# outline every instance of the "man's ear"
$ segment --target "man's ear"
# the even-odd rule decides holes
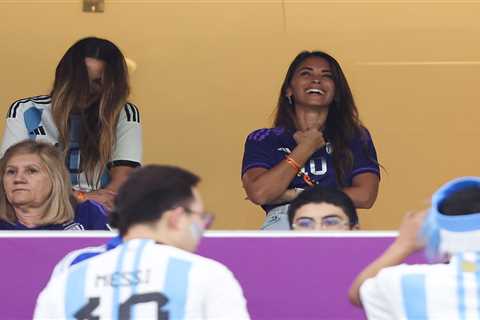
[[[177,208],[169,210],[166,212],[164,214],[168,228],[176,230],[180,227],[182,220],[184,217],[184,213],[182,208],[181,207],[177,207]]]
[[[352,230],[360,230],[360,225],[358,224],[356,224],[352,226],[351,229]]]

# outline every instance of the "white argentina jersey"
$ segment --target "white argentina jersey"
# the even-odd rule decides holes
[[[49,282],[38,298],[34,316],[35,319],[249,319],[245,299],[240,286],[230,271],[223,265],[213,260],[199,256],[171,246],[159,244],[147,239],[135,239],[123,243],[111,250],[91,257],[64,269],[65,261],[60,262]],[[71,261],[72,253],[64,259]]]
[[[13,103],[8,110],[2,142],[0,148],[0,157],[12,145],[27,139],[49,143],[55,146],[59,146],[59,133],[53,119],[51,107],[51,96],[38,96],[18,100]],[[127,102],[120,113],[116,129],[116,140],[108,167],[123,165],[135,167],[140,165],[142,154],[142,134],[140,122],[140,116],[137,106]],[[76,189],[87,191],[105,187],[109,182],[109,176],[106,171],[101,177],[99,185],[92,186],[88,183],[84,173],[80,171],[80,147],[79,143],[80,133],[80,116],[71,115],[69,119],[69,145],[66,157],[66,166],[70,173],[72,186]],[[97,168],[97,175],[100,175],[104,168]]]
[[[402,265],[386,268],[379,272],[377,276],[364,282],[360,289],[361,301],[369,319],[413,319],[417,320],[426,319],[440,320],[471,319],[480,319],[480,253],[463,253],[453,257],[449,264],[419,265]]]

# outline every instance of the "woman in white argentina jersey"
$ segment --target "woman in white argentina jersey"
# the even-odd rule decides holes
[[[349,293],[352,303],[363,306],[369,319],[431,319],[435,320],[450,319],[480,319],[480,177],[466,177],[451,181],[438,190],[433,196],[431,208],[426,212],[422,212],[407,214],[399,230],[399,235],[392,245],[377,259],[363,270],[354,282]],[[426,245],[427,256],[435,260],[437,264],[413,265],[401,264],[409,255],[422,247]],[[421,226],[423,237],[418,236]],[[448,259],[448,263],[439,263]]]
[[[33,97],[17,100],[9,107],[0,153],[3,154],[11,145],[26,139],[48,142],[58,147],[65,155],[65,162],[71,176],[71,181],[79,200],[95,200],[103,204],[107,209],[111,209],[114,196],[132,169],[140,165],[142,153],[142,141],[139,111],[136,106],[126,101],[129,95],[128,72],[123,54],[111,41],[97,38],[86,38],[77,42],[67,50],[57,66],[54,83],[50,95]]]
[[[40,293],[35,310],[34,319],[220,319],[231,320],[250,319],[241,287],[227,267],[216,261],[193,254],[204,231],[211,221],[211,215],[205,213],[202,200],[196,187],[199,180],[197,176],[180,168],[164,166],[147,166],[134,172],[120,190],[115,202],[115,210],[111,215],[113,226],[119,229],[120,236],[101,247],[81,249],[68,254],[56,267],[45,289]]]

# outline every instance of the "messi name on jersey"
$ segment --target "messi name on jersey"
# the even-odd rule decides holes
[[[131,286],[135,286],[141,284],[148,284],[150,281],[151,269],[145,270],[139,270],[128,272],[115,272],[110,274],[102,275],[97,275],[95,279],[95,287],[108,286],[114,287]]]

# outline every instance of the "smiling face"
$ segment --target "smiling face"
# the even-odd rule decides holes
[[[10,158],[6,165],[5,171],[3,175],[3,184],[7,199],[14,208],[17,207],[40,208],[45,204],[52,190],[52,182],[45,166],[37,155],[33,154],[18,154]]]
[[[305,107],[328,107],[333,101],[335,94],[335,86],[330,65],[328,61],[322,58],[311,56],[303,61],[295,71],[287,91],[287,96],[293,97],[296,106]]]

